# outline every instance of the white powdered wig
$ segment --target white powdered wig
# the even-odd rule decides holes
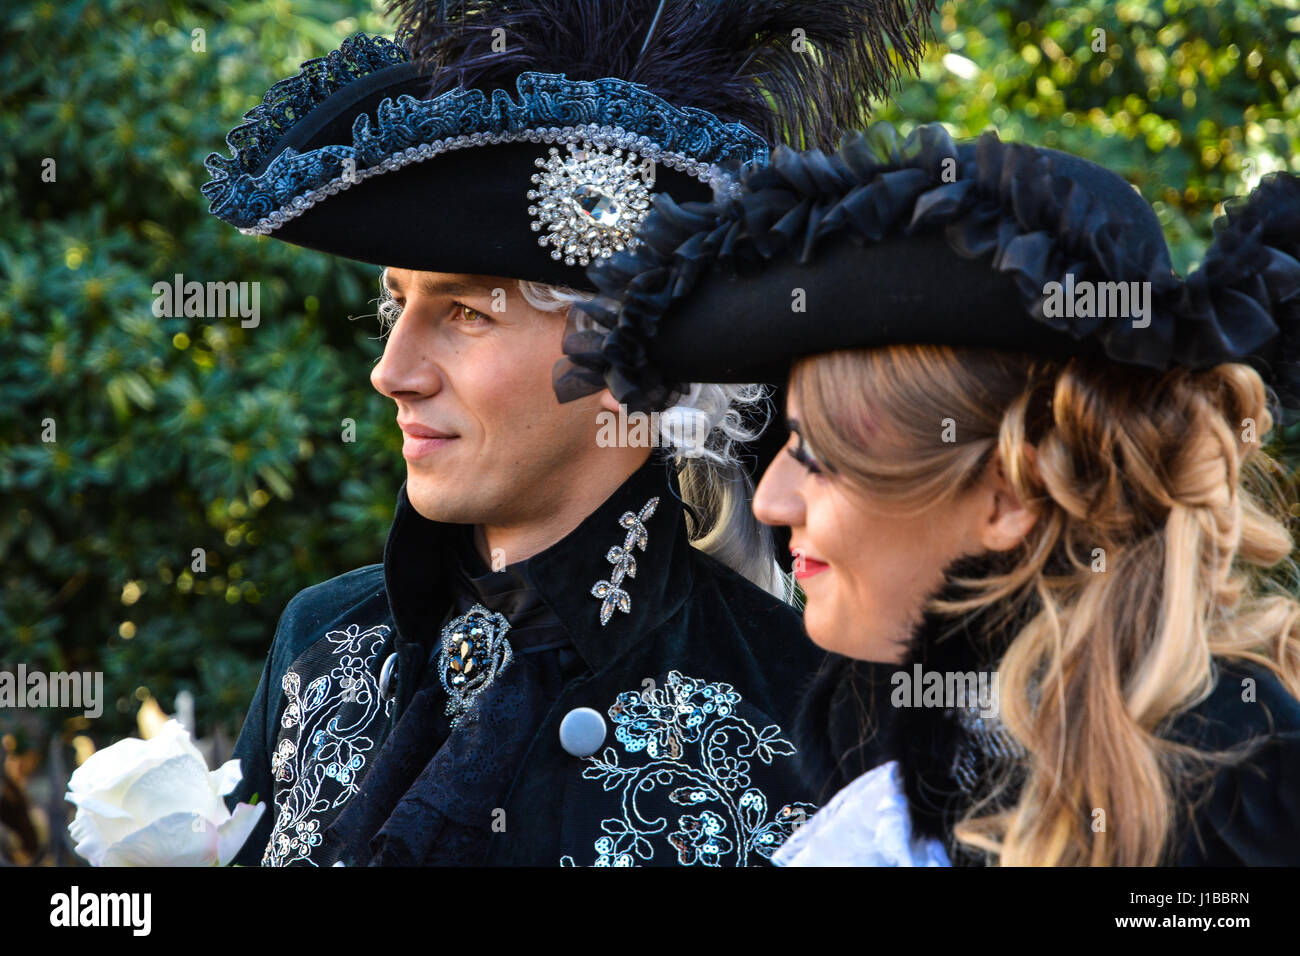
[[[754,488],[737,454],[738,446],[757,437],[771,418],[771,406],[765,385],[691,383],[676,404],[659,413],[659,445],[679,465],[678,475],[693,545],[733,569],[767,591],[789,602],[793,599],[792,580],[783,573],[775,559],[771,530],[755,518],[750,507]],[[573,303],[587,300],[589,295],[572,289],[519,280],[519,289],[527,302],[540,311],[567,311]],[[581,312],[575,317],[579,330],[595,329],[592,319]],[[694,438],[705,435],[702,445]]]

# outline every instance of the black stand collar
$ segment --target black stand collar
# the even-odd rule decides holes
[[[684,513],[673,465],[654,454],[573,531],[554,545],[526,560],[509,566],[501,571],[535,589],[563,623],[583,659],[593,671],[601,669],[674,612],[686,600],[692,581]],[[421,643],[427,650],[451,600],[451,583],[458,570],[456,536],[465,534],[465,526],[432,521],[419,514],[411,504],[403,482],[384,554],[385,585],[397,632],[397,647]],[[607,621],[602,623],[602,605],[611,605]],[[604,598],[592,593],[603,582]],[[652,513],[647,513],[647,504],[657,498]]]

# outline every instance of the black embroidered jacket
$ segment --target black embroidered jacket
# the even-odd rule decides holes
[[[788,731],[801,693],[825,655],[807,639],[796,611],[690,545],[676,478],[655,455],[572,533],[550,548],[499,573],[466,566],[466,527],[429,521],[415,511],[402,487],[382,564],[360,568],[299,593],[286,607],[236,747],[244,777],[228,804],[259,796],[268,810],[237,858],[240,864],[752,865],[764,863],[798,823],[813,812]],[[449,666],[440,632],[476,603],[487,614],[504,613],[512,655],[461,716],[448,712],[449,689],[468,656]]]

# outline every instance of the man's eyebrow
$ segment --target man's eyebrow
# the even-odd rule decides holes
[[[429,296],[447,295],[452,296],[467,296],[479,294],[486,294],[486,287],[459,279],[432,279],[425,277],[419,281],[418,287],[422,294]],[[390,292],[401,294],[401,282],[385,270],[383,277],[383,282]]]

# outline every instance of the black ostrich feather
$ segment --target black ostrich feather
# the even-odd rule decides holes
[[[513,86],[513,77],[526,70],[564,74],[578,81],[612,76],[642,84],[675,105],[705,109],[732,123],[739,121],[776,144],[834,149],[843,130],[864,124],[872,97],[887,96],[904,74],[914,72],[930,32],[934,0],[435,0],[392,0],[388,9],[415,62],[432,73],[429,96],[460,86]]]

